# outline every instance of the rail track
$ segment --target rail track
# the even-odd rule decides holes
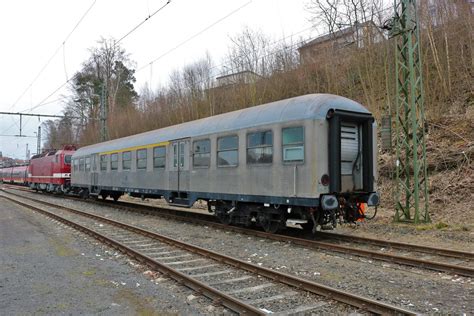
[[[314,310],[326,304],[328,299],[333,300],[356,307],[362,310],[378,314],[391,314],[414,315],[411,311],[395,306],[367,298],[253,264],[183,242],[128,224],[79,210],[3,191],[0,197],[47,216],[81,231],[174,279],[178,282],[222,305],[240,314],[249,315],[263,315],[270,312],[284,314]],[[13,194],[16,198],[8,196]],[[286,309],[291,305],[291,310]]]
[[[300,238],[294,235],[301,235],[301,230],[289,229],[287,234],[270,234],[262,231],[218,223],[216,217],[207,214],[183,211],[170,208],[154,207],[136,203],[95,200],[94,203],[122,209],[128,211],[156,215],[170,219],[211,226],[218,228],[268,239],[291,243],[304,247],[379,260],[395,264],[407,265],[421,269],[426,269],[470,277],[474,277],[474,270],[473,265],[474,253],[434,247],[384,240],[376,239],[326,232],[318,232],[316,236]],[[23,188],[20,190],[32,191]]]

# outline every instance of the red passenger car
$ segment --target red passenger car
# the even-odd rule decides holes
[[[2,181],[5,183],[17,184],[26,185],[27,183],[27,178],[28,168],[27,164],[22,166],[17,166],[2,168],[0,172],[1,174]]]
[[[36,155],[31,158],[28,170],[28,180],[29,184],[32,189],[50,192],[68,192],[70,188],[71,168],[71,157],[76,149],[73,145],[69,145],[60,150],[53,150],[45,152],[39,155]]]

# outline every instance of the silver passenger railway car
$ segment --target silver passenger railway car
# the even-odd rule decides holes
[[[376,126],[372,115],[361,104],[340,96],[325,94],[311,94],[270,103],[97,144],[81,148],[73,155],[72,185],[79,194],[117,198],[126,193],[134,197],[165,198],[168,203],[190,207],[198,200],[207,200],[209,210],[225,223],[262,226],[266,231],[273,232],[284,227],[287,219],[300,219],[303,227],[311,229],[336,225],[337,220],[354,221],[361,216],[359,204],[378,205],[379,197],[375,190],[376,176]]]

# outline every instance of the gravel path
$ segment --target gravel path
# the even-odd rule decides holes
[[[56,203],[99,214],[155,231],[165,235],[185,241],[270,268],[290,273],[325,284],[347,290],[423,313],[461,313],[474,314],[474,280],[430,271],[417,269],[354,257],[342,256],[331,253],[311,250],[289,244],[251,237],[211,228],[173,221],[157,217],[130,213],[108,207],[104,207],[76,201],[58,199],[42,195],[41,198]]]
[[[129,314],[144,314],[148,315],[176,313],[190,315],[207,314],[216,310],[206,298],[188,297],[194,293],[170,280],[161,278],[156,274],[125,258],[109,248],[102,246],[92,239],[68,227],[54,223],[45,217],[0,198],[0,201],[0,291],[0,315],[52,314],[101,314],[106,315]]]

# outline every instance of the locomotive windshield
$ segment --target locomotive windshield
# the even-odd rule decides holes
[[[71,164],[71,157],[73,156],[69,155],[65,155],[64,160],[65,164]]]

